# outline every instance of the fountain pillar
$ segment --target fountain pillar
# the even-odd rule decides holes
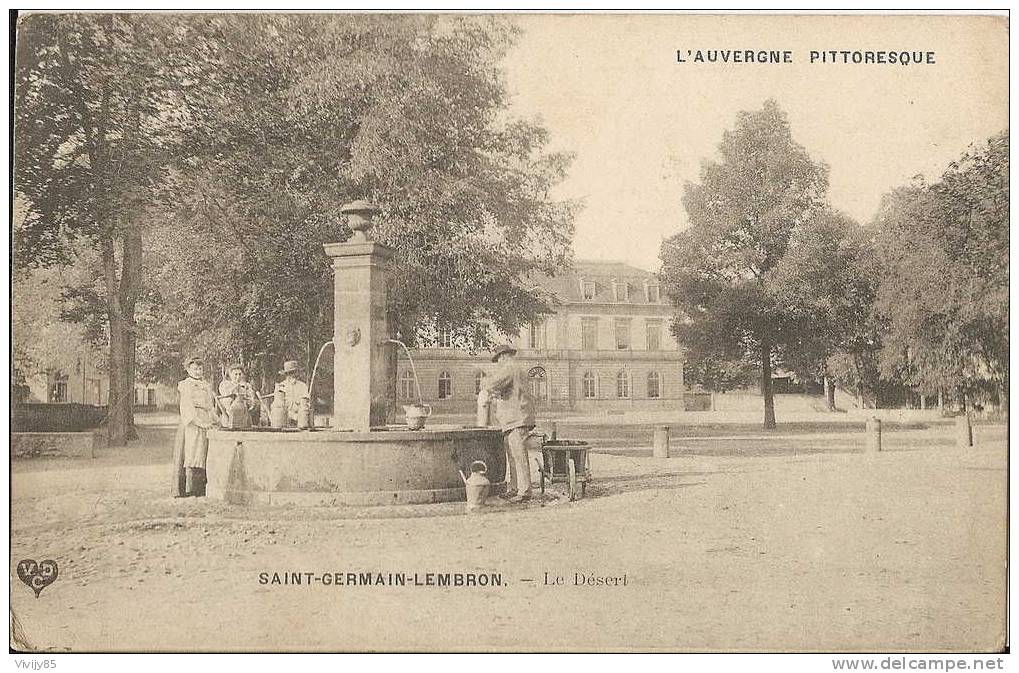
[[[389,407],[387,396],[389,377],[386,354],[389,346],[385,342],[389,337],[387,318],[387,274],[384,264],[392,255],[391,249],[372,240],[370,236],[371,218],[379,209],[363,200],[344,205],[341,209],[354,233],[347,242],[324,244],[325,253],[333,259],[334,279],[334,344],[335,350],[333,427],[338,430],[347,429],[364,433],[374,426],[384,425]]]

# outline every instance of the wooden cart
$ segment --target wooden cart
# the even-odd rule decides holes
[[[586,484],[592,479],[589,456],[589,446],[587,442],[574,440],[542,439],[542,460],[534,459],[538,465],[541,494],[545,492],[546,481],[551,485],[562,483],[567,485],[567,492],[572,502],[586,493]]]

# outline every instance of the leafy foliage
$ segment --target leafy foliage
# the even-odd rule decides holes
[[[15,189],[27,215],[15,229],[15,265],[19,268],[73,264],[88,269],[82,281],[66,290],[64,318],[82,323],[93,339],[109,343],[110,374],[122,396],[110,402],[126,413],[119,423],[130,425],[130,392],[137,359],[143,377],[170,379],[180,375],[179,358],[193,350],[213,360],[269,363],[312,354],[332,332],[332,270],[320,244],[349,236],[338,207],[349,200],[366,197],[383,206],[376,237],[396,250],[390,306],[392,322],[409,342],[421,321],[458,326],[460,341],[485,340],[489,323],[505,333],[549,310],[548,302],[525,281],[532,271],[554,272],[568,262],[574,204],[551,200],[549,190],[563,178],[571,157],[546,152],[547,134],[537,123],[511,118],[499,64],[515,33],[505,21],[488,17],[309,15],[52,14],[27,16],[19,25],[16,79]]]
[[[1004,392],[1008,384],[1008,132],[1003,132],[951,164],[939,182],[930,185],[921,180],[887,194],[872,225],[880,261],[881,277],[875,308],[888,322],[879,364],[884,377],[898,377],[928,395],[938,390],[959,393],[972,392],[988,384]]]
[[[231,101],[212,110],[189,136],[188,159],[167,185],[166,216],[171,225],[153,243],[153,272],[163,309],[152,338],[230,359],[264,352],[278,359],[313,352],[332,334],[332,271],[321,244],[348,238],[339,206],[357,198],[369,198],[384,209],[376,221],[375,238],[395,249],[389,318],[404,341],[414,342],[421,322],[456,326],[458,341],[485,344],[489,325],[508,333],[550,308],[525,282],[530,271],[554,272],[567,262],[574,205],[550,200],[549,189],[564,177],[570,157],[545,153],[546,131],[532,123],[509,118],[498,63],[514,34],[504,23],[486,18],[329,16],[217,16],[202,26],[208,44],[216,46],[203,79],[206,95]]]
[[[662,243],[663,282],[678,311],[673,331],[687,350],[687,357],[694,362],[711,361],[726,363],[744,362],[760,366],[765,390],[766,426],[774,426],[773,409],[769,412],[772,359],[798,335],[797,313],[781,302],[783,275],[779,268],[796,230],[822,206],[827,184],[827,167],[812,161],[803,147],[794,142],[786,116],[771,99],[758,111],[740,113],[735,129],[726,131],[719,147],[720,161],[704,161],[699,184],[686,184],[683,200],[691,226]]]

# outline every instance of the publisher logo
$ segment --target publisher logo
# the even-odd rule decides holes
[[[44,560],[40,562],[33,560],[20,560],[17,565],[17,572],[20,579],[24,583],[35,592],[36,597],[38,598],[42,590],[56,580],[58,575],[58,568],[57,563],[53,560]]]

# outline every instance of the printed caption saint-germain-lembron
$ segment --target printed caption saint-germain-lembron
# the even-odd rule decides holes
[[[873,50],[847,49],[811,50],[805,55],[789,50],[745,49],[681,49],[676,50],[676,63],[687,64],[711,63],[716,64],[791,64],[805,61],[818,65],[894,65],[903,66],[936,64],[936,52],[913,49],[895,49]]]

